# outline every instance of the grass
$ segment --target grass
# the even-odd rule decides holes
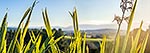
[[[62,36],[56,39],[53,38],[55,38],[54,33],[55,35],[55,31],[53,32],[51,27],[49,18],[47,9],[43,10],[41,14],[42,14],[44,22],[44,23],[46,30],[47,38],[42,43],[42,38],[43,36],[40,31],[36,34],[32,31],[28,31],[28,27],[30,22],[31,17],[34,8],[37,3],[37,1],[34,1],[31,7],[27,8],[27,9],[24,14],[20,22],[16,31],[15,32],[13,39],[12,38],[11,42],[8,47],[6,47],[8,43],[7,42],[6,34],[7,32],[7,16],[8,12],[7,11],[2,22],[0,30],[0,53],[66,53],[59,49],[59,47],[57,43],[58,42],[62,39],[71,39],[71,42],[68,49],[67,53],[89,53],[90,51],[88,44],[87,46],[86,43],[88,41],[92,41],[99,42],[100,47],[100,53],[107,53],[107,51],[110,52],[112,51],[112,53],[130,53],[127,50],[128,49],[127,46],[130,33],[130,30],[132,25],[132,21],[134,17],[136,7],[137,3],[137,0],[135,0],[135,2],[131,12],[129,21],[128,26],[124,40],[122,40],[122,38],[118,32],[116,39],[115,39],[107,39],[105,34],[102,39],[100,38],[95,38],[97,39],[91,38],[86,38],[86,33],[84,33],[83,39],[78,24],[79,24],[78,21],[77,9],[75,7],[74,10],[75,11],[71,12],[69,11],[70,16],[71,14],[74,30],[74,36],[66,36],[62,35]],[[136,34],[135,38],[132,37],[132,40],[130,52],[131,53],[144,53],[146,46],[146,45],[148,41],[149,34],[149,30],[147,30],[147,34],[144,40],[139,44],[138,45],[142,28],[143,21],[142,21],[139,28],[137,33]],[[25,39],[27,32],[29,32],[30,38],[30,39],[26,45],[25,43]],[[115,40],[115,44],[114,48],[115,48],[113,52],[113,47],[108,48],[114,40]],[[123,45],[121,47],[121,41],[123,41]],[[25,22],[25,24],[22,23]],[[110,50],[107,50],[108,49]]]

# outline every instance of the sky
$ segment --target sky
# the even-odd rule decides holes
[[[79,24],[91,24],[95,25],[108,24],[113,24],[117,25],[116,22],[112,22],[112,21],[114,18],[114,14],[121,16],[122,13],[120,7],[120,0],[38,0],[39,2],[36,6],[33,12],[32,17],[30,21],[30,26],[33,27],[40,26],[44,26],[44,25],[41,12],[42,12],[43,9],[46,8],[48,9],[49,17],[50,21],[52,26],[57,26],[66,27],[72,25],[72,19],[68,12],[69,11],[73,11],[73,8],[76,7],[78,12],[78,13]],[[9,11],[8,18],[8,26],[12,26],[14,27],[18,26],[19,22],[20,22],[21,18],[26,10],[27,8],[31,6],[34,0],[0,0],[0,21],[2,21],[2,20],[7,8],[8,8],[8,13]],[[150,0],[138,0],[138,3],[136,8],[135,17],[134,19],[132,28],[140,27],[139,26],[141,21],[143,20],[144,22],[143,28],[147,28],[149,26],[150,22],[149,19],[150,21],[150,5]],[[123,27],[128,25],[124,22],[122,26]]]

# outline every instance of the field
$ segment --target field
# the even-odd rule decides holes
[[[68,36],[68,35],[63,34],[63,32],[61,29],[57,30],[56,29],[52,29],[51,26],[48,14],[47,8],[43,9],[41,14],[42,14],[43,19],[45,27],[43,30],[43,28],[39,29],[29,29],[30,20],[32,15],[34,12],[33,8],[34,9],[37,3],[37,1],[35,0],[32,5],[31,7],[27,8],[27,9],[24,13],[20,22],[16,30],[9,30],[8,32],[8,25],[7,21],[9,12],[6,12],[4,18],[3,18],[0,30],[0,53],[149,53],[147,44],[150,44],[146,42],[148,42],[150,30],[144,31],[142,31],[142,26],[144,21],[141,21],[141,24],[140,24],[138,29],[136,29],[133,31],[131,31],[132,22],[134,18],[134,14],[136,9],[137,4],[137,0],[135,0],[133,5],[131,9],[130,9],[131,11],[128,22],[127,22],[128,24],[126,32],[124,36],[121,36],[120,31],[121,33],[120,27],[124,18],[124,13],[126,10],[127,9],[123,10],[123,15],[121,20],[120,18],[120,22],[117,23],[118,25],[117,33],[115,34],[115,38],[113,39],[108,38],[108,36],[104,34],[103,33],[102,38],[87,38],[87,33],[85,32],[81,32],[79,26],[77,10],[75,7],[72,13],[69,11],[70,16],[72,19],[74,31],[73,30],[73,35]],[[99,46],[98,49],[94,50],[92,50],[90,46],[86,43],[94,43],[98,45]],[[114,20],[119,20],[117,19],[116,19]]]

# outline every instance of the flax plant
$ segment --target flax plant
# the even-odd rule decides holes
[[[48,17],[47,9],[45,7],[45,11],[42,11],[43,18],[46,29],[46,30],[48,37],[44,42],[42,45],[42,47],[40,49],[40,53],[44,53],[42,52],[46,53],[44,52],[49,51],[49,47],[52,52],[50,53],[60,53],[60,50],[57,44],[58,40],[59,42],[61,38],[62,39],[64,36],[63,35],[55,40],[54,41],[54,36],[53,36],[55,32],[52,32],[50,24]]]
[[[100,53],[105,53],[105,49],[106,41],[106,35],[104,35],[102,42],[101,44],[100,42]]]
[[[135,0],[135,2],[131,11],[130,17],[127,29],[126,34],[123,45],[122,49],[122,53],[125,53],[128,40],[130,32],[130,31],[132,24],[132,23],[134,16],[137,3],[137,0]]]
[[[75,39],[70,45],[70,53],[81,53],[81,50],[82,38],[78,25],[78,22],[77,11],[75,7],[74,10],[72,13],[70,11],[69,13],[71,16],[73,20],[74,31],[74,35]]]
[[[24,51],[20,51],[23,50],[24,46],[22,45],[24,45],[23,41],[24,43],[24,38],[26,34],[28,28],[30,17],[31,19],[31,16],[33,9],[36,4],[37,1],[36,0],[34,1],[32,6],[28,8],[21,20],[18,26],[17,30],[13,39],[10,44],[9,49],[8,47],[8,52],[6,53],[14,52],[15,46],[15,44],[17,48],[19,53]],[[21,33],[21,37],[19,43],[17,39],[18,38],[21,28],[20,29],[21,25],[25,19],[27,16],[27,20],[24,27],[23,28],[23,33]],[[17,46],[16,44],[17,42]],[[21,44],[21,45],[20,46],[20,44]]]
[[[139,53],[144,53],[145,51],[146,46],[148,41],[149,34],[149,30],[147,30],[147,32],[146,37],[142,43],[142,45],[140,49]]]
[[[86,41],[96,41],[101,42],[99,46],[100,50],[100,53],[106,53],[106,47],[107,41],[112,41],[111,39],[107,39],[105,34],[101,40],[101,38],[97,39],[90,38],[86,38],[86,33],[84,33],[83,38],[78,25],[78,19],[77,10],[75,7],[73,12],[69,12],[72,18],[74,30],[74,38],[73,36],[69,37],[63,35],[60,37],[56,39],[53,38],[55,38],[54,33],[55,35],[55,31],[53,32],[51,27],[49,18],[47,9],[46,8],[42,11],[41,15],[42,14],[46,31],[47,37],[44,41],[43,43],[42,40],[43,35],[41,33],[42,31],[40,30],[37,34],[37,36],[32,30],[28,32],[28,28],[30,21],[33,10],[33,9],[38,2],[35,0],[32,5],[31,7],[27,8],[27,9],[24,14],[20,22],[16,31],[15,32],[13,39],[12,39],[10,44],[7,49],[6,45],[7,47],[7,40],[6,36],[7,30],[7,20],[8,12],[6,12],[2,21],[2,23],[0,27],[0,53],[48,53],[63,53],[65,52],[61,52],[57,44],[57,42],[61,40],[62,38],[67,39],[71,39],[71,42],[68,49],[69,49],[68,53],[89,53],[90,51],[88,45],[86,45]],[[113,46],[114,50],[113,52],[115,53],[119,53],[119,49],[121,49],[121,53],[126,53],[128,39],[130,34],[130,30],[132,25],[132,23],[134,16],[137,3],[137,0],[135,0],[135,2],[133,5],[133,1],[123,0],[121,0],[120,8],[121,8],[123,13],[122,16],[123,17],[117,17],[116,21],[117,20],[121,20],[117,22],[118,24],[118,28],[116,36],[114,40],[115,40],[114,45],[116,46]],[[135,38],[131,37],[132,41],[131,46],[130,53],[144,53],[146,46],[146,45],[148,41],[149,34],[149,30],[147,30],[147,33],[143,42],[139,43],[140,36],[142,28],[143,21],[142,21],[138,30],[136,34]],[[118,47],[120,46],[120,31],[121,25],[123,21],[124,19],[128,24],[127,30],[126,33],[123,44],[122,48]],[[25,39],[27,32],[29,33],[30,38],[27,44],[25,44]],[[130,10],[131,12],[129,17],[125,17],[125,13]],[[129,4],[130,6],[126,5]],[[25,24],[22,23],[26,22],[25,23]]]
[[[140,27],[137,32],[136,35],[135,40],[134,38],[132,46],[130,52],[131,53],[137,53],[136,50],[137,49],[139,48],[137,48],[139,37],[140,39],[140,35],[142,27],[143,21],[142,21],[140,25]]]
[[[120,28],[121,28],[121,25],[124,19],[128,24],[131,24],[129,23],[130,22],[129,20],[131,20],[131,17],[125,17],[125,13],[126,13],[126,11],[130,10],[135,7],[133,7],[133,0],[121,0],[120,7],[122,9],[122,17],[117,16],[117,17],[115,16],[114,20],[116,20],[118,25],[118,29],[117,29],[117,32],[115,37],[114,45],[116,46],[114,48],[115,48],[115,53],[118,53],[119,43],[120,43]],[[130,5],[128,6],[128,4]],[[132,15],[129,15],[132,16]],[[131,13],[133,13],[131,12]],[[114,49],[112,51],[113,51]],[[135,3],[136,4],[136,3]],[[132,23],[132,22],[131,22]],[[123,50],[124,50],[124,49]],[[124,51],[123,52],[124,52]]]
[[[0,36],[1,34],[0,39],[0,53],[6,53],[6,39],[7,27],[7,17],[8,13],[7,11],[2,22],[0,30]]]

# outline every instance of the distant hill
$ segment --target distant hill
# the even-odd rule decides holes
[[[17,28],[15,27],[8,27],[7,29],[8,31],[13,30],[17,30]]]
[[[90,30],[103,29],[116,29],[117,26],[114,24],[103,24],[99,25],[85,24],[80,24],[79,26],[80,30]],[[52,26],[52,28],[56,28],[56,29],[60,28],[66,31],[67,30],[73,30],[73,26],[64,27],[60,26]],[[31,26],[29,28],[31,29],[35,28],[39,29],[42,28],[46,28],[43,26]],[[16,29],[18,27],[7,27],[10,29]]]
[[[107,24],[97,25],[85,24],[80,24],[79,26],[80,30],[90,30],[103,29],[107,28],[108,29],[116,29],[117,26],[113,24]],[[69,26],[67,27],[62,28],[65,30],[73,30],[73,26]]]
[[[97,35],[97,33],[101,34],[105,34],[109,35],[116,34],[117,30],[118,29],[98,29],[94,30],[84,30],[88,33],[91,33],[89,32],[96,33]],[[121,30],[120,34],[121,33],[123,35],[125,35],[125,30]]]
[[[91,30],[81,30],[81,32],[86,32],[87,34],[87,36],[102,37],[102,35],[105,35],[110,38],[114,38],[116,34],[117,30],[118,29],[95,29]],[[120,32],[121,36],[124,36],[126,31],[125,30],[121,30]],[[75,33],[71,30],[69,31],[63,31],[67,34],[71,34]]]
[[[79,27],[82,33],[82,31],[84,31],[88,33],[86,34],[90,34],[90,33],[98,35],[102,34],[114,36],[115,35],[117,31],[116,28],[117,26],[113,24],[106,24],[98,25],[84,24],[80,24]],[[52,28],[56,28],[56,29],[60,28],[64,31],[66,31],[64,32],[68,34],[73,33],[73,26],[64,27],[56,26],[52,26]],[[46,28],[42,26],[40,27],[29,27],[29,29],[36,29],[34,28],[40,29],[41,27],[44,28]],[[14,27],[8,27],[8,31],[10,29],[16,30],[18,28]],[[124,35],[125,33],[125,31],[123,30],[121,30],[121,34]]]

